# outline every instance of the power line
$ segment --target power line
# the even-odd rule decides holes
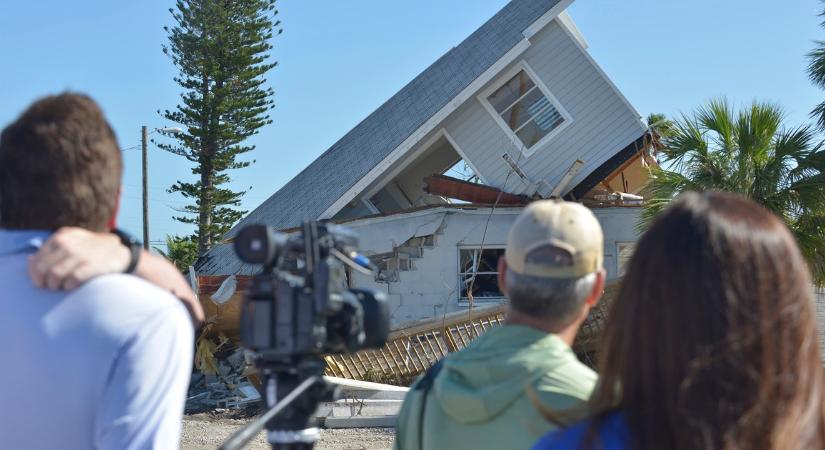
[[[468,318],[472,319],[472,311],[474,307],[474,298],[472,292],[477,277],[478,267],[481,262],[489,224],[493,214],[505,191],[511,175],[514,173],[515,169],[511,166],[505,178],[505,180],[485,222],[481,243],[479,249],[479,257],[477,263],[473,269],[473,276],[467,289],[467,297],[469,302],[468,313]],[[523,142],[520,149],[519,147],[519,154],[514,166],[517,168],[526,148]]]
[[[122,183],[122,186],[138,189],[141,189],[142,187],[137,185]],[[148,187],[148,189],[153,190],[166,192],[166,188]]]
[[[242,200],[246,199],[253,200],[266,200],[270,197],[265,197],[251,196],[244,194],[241,198]],[[166,193],[170,195],[173,195],[177,193],[169,193],[166,188],[149,187],[148,189]],[[136,185],[124,183],[123,182],[122,186],[128,187],[136,189],[140,189],[142,187]],[[136,197],[127,197],[130,198],[134,198]],[[150,201],[154,201],[151,198]],[[128,196],[123,196],[126,197]]]

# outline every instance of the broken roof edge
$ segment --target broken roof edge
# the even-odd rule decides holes
[[[641,152],[647,151],[651,143],[650,136],[650,131],[646,130],[641,136],[629,144],[594,170],[566,194],[561,197],[569,201],[576,201],[581,199],[592,189],[627,161],[633,158]]]
[[[648,149],[651,145],[650,130],[646,130],[641,136],[629,144],[593,171],[577,185],[561,198],[568,201],[581,201],[587,193],[623,165]],[[514,197],[523,197],[528,202],[524,204],[502,203],[449,203],[418,206],[390,212],[381,212],[358,217],[354,217],[343,219],[321,219],[330,223],[339,224],[344,224],[358,221],[419,213],[430,213],[440,209],[449,210],[472,210],[494,208],[498,210],[507,209],[521,209],[529,202],[542,199],[531,199],[502,191],[496,187],[480,184],[479,187],[488,189]],[[290,233],[299,231],[302,227],[296,226],[278,229],[277,232]],[[632,205],[604,205],[603,208],[621,208],[636,207]],[[234,237],[229,236],[222,240],[219,244],[229,244],[234,241]],[[442,178],[452,178],[441,175]]]
[[[354,217],[343,219],[328,219],[323,221],[334,224],[341,225],[362,221],[368,221],[393,217],[400,218],[413,215],[421,215],[454,211],[483,211],[487,214],[490,209],[502,212],[523,209],[528,204],[476,203],[447,203],[418,206],[389,212],[381,212],[358,217]],[[590,209],[636,208],[638,205],[604,205]],[[293,233],[301,230],[300,226],[276,229],[279,233]],[[234,243],[234,237],[229,237],[220,241],[218,245],[225,244],[230,244]],[[581,198],[574,199],[564,196],[563,200],[579,202]],[[625,160],[617,162],[617,167],[621,165]],[[639,152],[629,155],[628,160]],[[573,189],[578,189],[586,180]],[[547,200],[543,198],[529,201]],[[603,165],[597,170],[602,169]],[[598,180],[594,185],[598,184]]]
[[[339,225],[344,225],[362,221],[367,222],[393,218],[403,219],[412,216],[431,214],[457,212],[464,212],[490,214],[490,212],[502,214],[512,213],[524,209],[527,205],[498,204],[480,203],[459,203],[455,204],[448,204],[428,205],[405,209],[397,211],[384,213],[378,213],[360,217],[337,220],[331,220],[327,222]],[[602,205],[595,207],[587,207],[595,210],[608,209],[632,209],[641,207],[637,205],[620,205]],[[299,231],[301,227],[295,227],[278,231],[289,233]],[[546,200],[548,199],[538,199],[534,201]],[[570,201],[579,201],[577,200],[567,200]]]
[[[462,210],[466,211],[485,210],[492,208],[500,211],[515,209],[522,209],[525,205],[499,205],[483,203],[459,203],[455,204],[443,204],[427,205],[404,209],[392,212],[378,213],[359,217],[336,220],[330,220],[327,222],[339,225],[350,224],[355,222],[364,221],[372,221],[376,219],[396,218],[404,218],[416,215],[422,215]],[[298,231],[301,227],[294,227],[280,231],[286,233]]]

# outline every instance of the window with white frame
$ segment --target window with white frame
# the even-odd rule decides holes
[[[618,276],[622,276],[626,274],[625,273],[636,247],[636,242],[617,242],[617,272]]]
[[[467,302],[471,291],[474,302],[481,302],[491,300],[499,300],[504,297],[498,285],[498,259],[504,255],[504,248],[490,248],[485,246],[482,251],[480,247],[470,248],[459,248],[459,299]]]
[[[522,63],[515,74],[505,82],[484,97],[487,107],[495,116],[498,123],[517,138],[528,150],[544,139],[560,129],[570,118],[549,92],[537,83],[526,63]]]

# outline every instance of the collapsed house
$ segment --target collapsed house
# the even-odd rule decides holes
[[[634,246],[641,203],[640,192],[647,179],[652,137],[640,116],[588,53],[587,43],[566,11],[573,0],[513,0],[471,35],[427,68],[235,226],[223,242],[198,261],[195,270],[201,278],[200,298],[209,298],[231,276],[230,290],[219,302],[203,301],[208,315],[214,316],[231,335],[237,330],[237,300],[255,267],[243,264],[233,253],[231,240],[243,226],[261,222],[289,233],[306,219],[326,219],[346,225],[360,235],[360,248],[381,270],[374,276],[354,275],[355,286],[379,289],[388,294],[394,326],[504,301],[496,283],[497,258],[502,255],[509,227],[524,206],[535,199],[557,197],[579,201],[590,207],[604,228],[604,260],[609,280],[620,276]]]

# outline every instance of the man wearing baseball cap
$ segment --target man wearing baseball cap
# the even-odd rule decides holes
[[[459,449],[526,449],[553,426],[536,411],[533,399],[555,411],[571,410],[587,401],[596,381],[596,373],[578,361],[570,347],[581,325],[603,292],[605,273],[603,266],[603,237],[600,225],[590,210],[580,204],[553,200],[542,200],[530,204],[516,220],[510,231],[504,257],[499,260],[499,287],[509,300],[506,324],[486,332],[464,349],[446,357],[416,381],[405,399],[398,420],[395,447],[402,450]],[[528,391],[534,392],[536,398],[532,399]]]

